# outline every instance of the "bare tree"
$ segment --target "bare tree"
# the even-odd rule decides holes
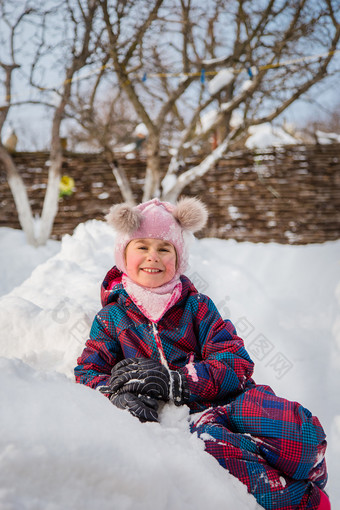
[[[103,47],[106,57],[105,69],[110,69],[110,78],[104,69],[99,78],[119,87],[132,106],[138,119],[146,125],[148,132],[146,149],[147,163],[143,200],[158,196],[174,201],[186,186],[209,171],[218,160],[233,150],[235,144],[246,137],[250,126],[272,121],[329,74],[338,71],[332,65],[339,42],[340,33],[339,12],[333,0],[280,1],[214,0],[203,5],[195,0],[160,0],[131,2],[100,0],[107,38]],[[204,145],[212,134],[217,138],[216,148],[196,166],[190,168],[186,163],[186,157],[194,152],[195,148]],[[160,171],[160,155],[165,146],[165,134],[169,134],[169,125],[175,126],[167,145],[172,145],[172,159],[164,177]],[[133,197],[127,179],[119,181],[123,195]],[[210,114],[209,126],[202,122],[206,113]],[[91,108],[95,107],[95,89],[93,89]]]
[[[4,55],[1,55],[0,66],[2,71],[1,82],[5,99],[3,104],[0,108],[0,135],[1,135],[13,101],[12,96],[12,90],[13,74],[19,67],[16,61],[15,46],[15,41],[16,33],[24,19],[34,11],[27,2],[20,15],[10,21],[5,8],[4,2],[0,2],[0,15],[7,30],[6,36],[9,38],[4,42],[4,31],[2,31],[0,44],[3,49],[7,45],[8,54],[6,62]],[[30,244],[35,244],[34,229],[32,211],[29,202],[25,186],[10,154],[3,144],[2,136],[0,136],[0,159],[6,171],[7,175],[8,183],[12,192],[16,206],[20,223]]]
[[[59,184],[61,176],[62,158],[62,151],[60,130],[66,107],[70,101],[72,84],[76,74],[89,63],[91,55],[96,52],[99,41],[93,30],[93,25],[97,9],[97,0],[86,0],[74,2],[70,0],[65,0],[64,5],[63,21],[70,32],[68,45],[61,44],[63,58],[66,62],[63,69],[63,82],[60,89],[51,89],[57,96],[56,106],[53,117],[51,133],[50,166],[47,189],[44,201],[41,219],[41,227],[38,239],[38,244],[44,244],[49,237],[52,230],[54,220],[58,210]],[[35,72],[39,59],[38,57],[32,68],[31,83],[40,89],[39,83],[35,82]],[[43,31],[41,46],[45,36]]]
[[[40,231],[35,235],[33,225],[33,218],[26,191],[19,173],[16,169],[13,160],[1,144],[0,149],[0,157],[7,172],[8,178],[17,208],[21,225],[27,236],[28,242],[37,245],[45,244],[51,233],[55,216],[57,215],[62,162],[61,125],[65,115],[65,109],[70,101],[72,85],[77,73],[91,62],[92,55],[96,53],[100,37],[92,30],[99,2],[93,0],[63,0],[50,10],[44,9],[44,2],[39,6],[34,2],[27,1],[21,14],[12,22],[14,16],[19,6],[4,0],[0,4],[3,16],[9,28],[10,46],[10,64],[0,63],[5,75],[6,105],[1,109],[0,128],[2,128],[11,107],[16,106],[12,96],[12,72],[20,66],[15,61],[22,53],[15,40],[20,22],[30,14],[35,14],[34,27],[36,43],[30,70],[30,86],[39,93],[34,103],[45,104],[54,110],[51,128],[50,163],[47,187],[40,222]],[[54,72],[54,81],[58,69],[57,81],[58,87],[50,84],[51,80],[44,76],[49,72]],[[47,100],[51,97],[52,101]]]

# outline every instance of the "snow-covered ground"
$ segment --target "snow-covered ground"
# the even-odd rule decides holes
[[[105,273],[113,264],[114,233],[103,222],[91,221],[78,226],[73,236],[65,236],[61,243],[51,242],[44,248],[34,249],[27,246],[22,232],[0,228],[0,260],[2,273],[0,287],[0,394],[1,408],[0,431],[0,510],[75,510],[80,509],[163,510],[220,508],[246,510],[259,508],[243,486],[204,451],[203,443],[187,431],[187,408],[163,407],[160,424],[141,424],[128,413],[115,408],[101,394],[83,386],[74,384],[73,369],[82,350],[94,315],[100,309],[99,288]],[[340,366],[340,241],[308,246],[238,243],[231,240],[203,239],[193,243],[188,273],[200,291],[212,297],[223,315],[232,319],[256,364],[255,380],[272,386],[279,395],[301,402],[319,417],[328,435],[329,447],[327,456],[330,476],[328,488],[334,508],[339,500],[340,412],[339,398]]]

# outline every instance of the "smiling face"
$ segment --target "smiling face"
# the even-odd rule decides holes
[[[176,264],[177,260],[176,251],[173,245],[166,241],[159,239],[148,238],[144,239],[136,239],[131,241],[127,246],[125,253],[126,267],[128,276],[136,283],[142,286],[151,288],[155,288],[169,282],[174,276],[176,272]]]

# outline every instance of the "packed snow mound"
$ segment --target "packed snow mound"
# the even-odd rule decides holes
[[[2,271],[0,287],[0,296],[9,292],[13,287],[22,283],[30,274],[35,267],[44,262],[59,251],[61,242],[49,240],[46,245],[36,248],[27,244],[24,232],[20,230],[3,227],[0,230],[0,265],[2,268],[6,267],[6,271]],[[12,264],[7,264],[9,259]]]
[[[157,508],[161,510],[221,508],[258,509],[253,497],[246,493],[246,489],[203,450],[203,443],[188,432],[188,408],[163,407],[160,424],[141,424],[128,413],[117,409],[100,393],[74,383],[73,369],[87,339],[94,315],[100,308],[100,284],[107,271],[113,264],[114,233],[105,223],[94,220],[78,226],[72,236],[66,236],[55,246],[56,252],[43,261],[36,250],[36,268],[32,271],[34,251],[28,269],[20,255],[26,247],[8,228],[3,234],[2,264],[4,272],[16,263],[18,280],[23,282],[8,292],[9,281],[0,284],[0,324],[1,328],[0,351],[0,405],[4,411],[0,424],[2,455],[0,462],[0,508],[8,509],[61,510],[79,508],[124,509],[128,510]],[[329,492],[333,501],[340,497],[337,481],[339,474],[339,416],[338,395],[340,366],[338,345],[340,326],[339,241],[309,246],[240,243],[216,239],[201,239],[193,242],[188,275],[200,291],[212,297],[223,316],[233,321],[255,363],[255,381],[270,385],[281,396],[299,401],[319,417],[328,435],[329,445],[327,457],[330,474]]]
[[[102,395],[84,386],[75,384],[64,376],[53,372],[45,373],[32,369],[21,361],[0,358],[1,391],[0,396],[1,408],[6,410],[0,422],[1,463],[0,478],[0,508],[43,510],[92,509],[110,510],[114,508],[137,510],[164,509],[203,510],[211,506],[237,508],[243,510],[260,508],[241,483],[219,467],[218,463],[203,451],[203,443],[184,426],[187,422],[187,407],[164,409],[160,426],[153,423],[142,424],[128,413],[117,409]]]
[[[18,357],[38,369],[54,369],[72,378],[76,359],[82,350],[95,314],[101,308],[100,299],[100,283],[107,269],[113,265],[113,251],[114,235],[112,229],[103,222],[92,221],[79,225],[73,237],[68,235],[64,236],[58,253],[36,268],[25,282],[1,299],[0,318],[3,338],[8,340],[1,343],[0,354],[9,357]]]

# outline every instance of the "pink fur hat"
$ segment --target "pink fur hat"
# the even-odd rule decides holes
[[[125,203],[112,206],[106,218],[107,222],[116,230],[117,234],[115,245],[115,259],[116,265],[121,271],[126,272],[125,261],[125,249],[129,242],[134,239],[148,238],[161,239],[170,242],[176,249],[178,265],[176,274],[180,275],[185,271],[188,261],[188,240],[193,233],[203,228],[206,223],[208,215],[206,207],[201,201],[195,198],[186,197],[181,199],[174,205],[167,202],[162,202],[156,198],[135,207]]]

